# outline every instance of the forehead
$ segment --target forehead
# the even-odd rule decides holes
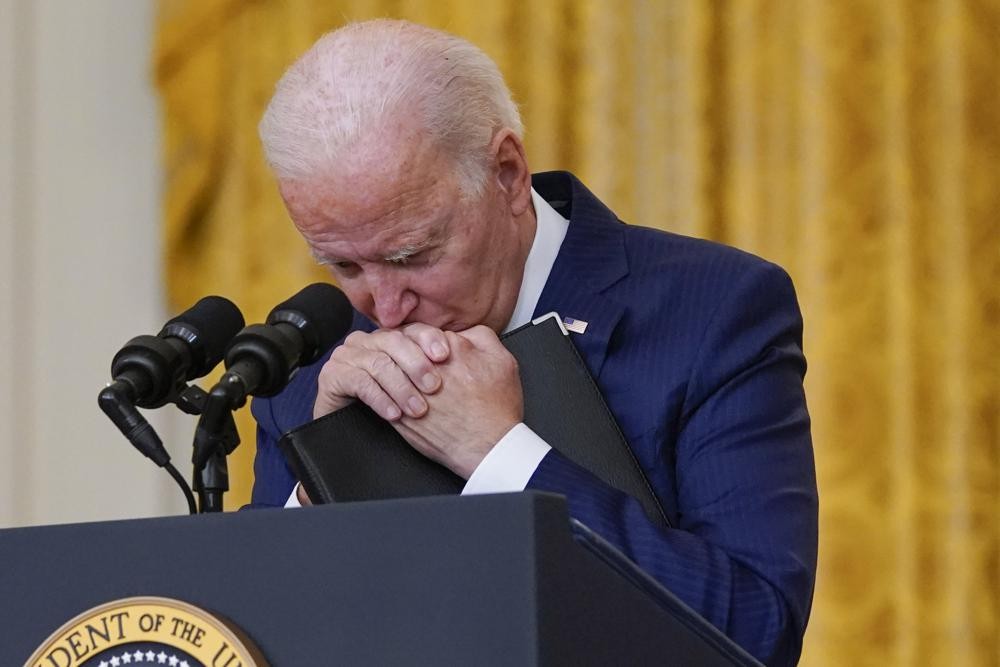
[[[459,194],[449,161],[426,140],[417,139],[395,144],[383,143],[379,149],[357,155],[350,163],[329,168],[309,178],[280,182],[279,188],[293,222],[316,253],[349,255],[390,254],[407,245],[419,244],[431,239],[444,223],[457,202]]]

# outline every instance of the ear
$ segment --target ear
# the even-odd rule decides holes
[[[491,143],[491,148],[498,170],[497,177],[500,188],[506,194],[513,215],[520,216],[530,207],[531,197],[531,176],[522,142],[513,131],[508,128],[504,128],[496,134]]]

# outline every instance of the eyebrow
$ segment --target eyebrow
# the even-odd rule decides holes
[[[337,263],[340,260],[333,259],[326,257],[322,256],[316,249],[309,245],[309,251],[313,258],[319,265],[324,266],[329,266]]]
[[[396,264],[404,263],[411,257],[423,251],[440,243],[447,235],[451,220],[451,215],[433,225],[430,235],[425,238],[415,242],[407,243],[397,249],[390,251],[382,257],[380,261]],[[310,245],[309,250],[316,262],[324,266],[331,266],[343,261],[353,261],[335,257],[322,256],[317,249]]]
[[[429,239],[416,243],[407,244],[383,257],[384,261],[392,263],[400,263],[405,262],[409,258],[427,248],[433,242]]]
[[[389,253],[382,257],[383,261],[391,263],[403,263],[411,257],[433,245],[435,241],[432,237],[419,242],[407,244]],[[318,264],[326,266],[337,264],[342,259],[322,256],[315,248],[311,247],[309,249],[312,256]]]

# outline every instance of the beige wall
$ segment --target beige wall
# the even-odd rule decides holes
[[[150,80],[150,51],[154,14],[153,0],[90,0],[81,3],[52,0],[0,0],[0,527],[184,512],[183,499],[167,476],[129,446],[97,408],[95,395],[108,378],[108,366],[116,349],[132,335],[156,332],[164,319],[159,244],[158,108]],[[175,463],[186,474],[187,446],[177,446],[178,436],[189,439],[193,424],[182,416],[158,415],[155,425],[174,450]]]

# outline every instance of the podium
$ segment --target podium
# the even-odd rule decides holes
[[[341,665],[752,665],[753,659],[586,528],[571,523],[562,497],[531,492],[469,497],[433,497],[277,510],[10,529],[0,532],[0,665],[21,665],[58,628],[81,612],[113,600],[135,596],[159,596],[181,600],[229,619],[252,639],[271,666]]]

